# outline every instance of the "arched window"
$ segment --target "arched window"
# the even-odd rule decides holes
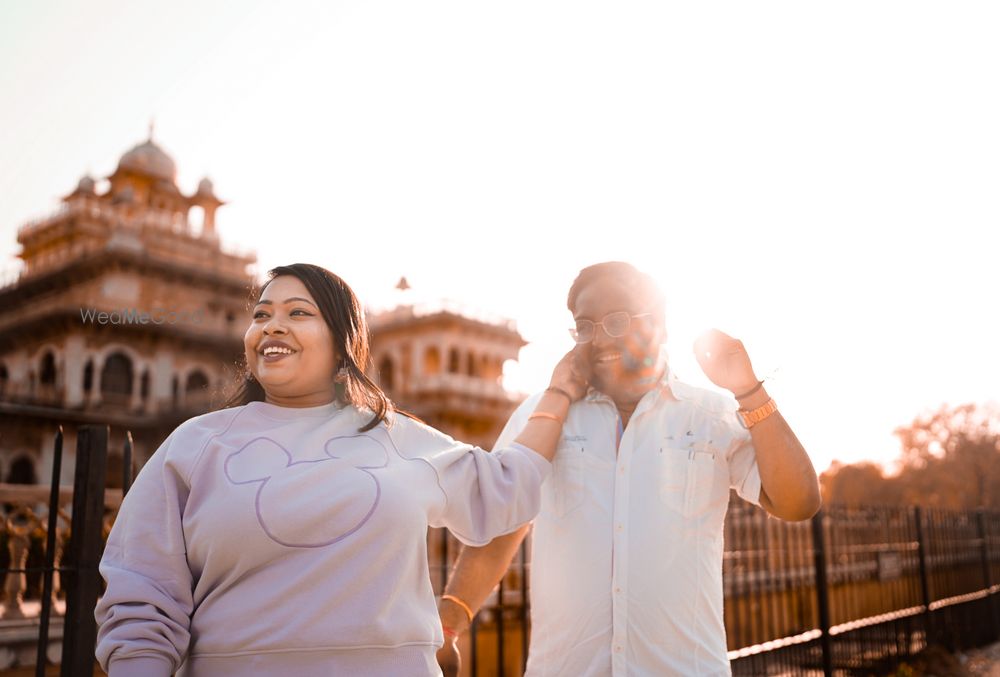
[[[41,363],[39,381],[42,386],[54,386],[56,382],[56,371],[55,358],[52,352],[47,352],[44,356]]]
[[[487,355],[483,355],[480,360],[480,374],[483,378],[490,379],[497,378],[500,374],[497,368],[497,361]]]
[[[113,353],[105,362],[101,375],[101,392],[103,396],[111,395],[126,396],[131,395],[133,380],[133,369],[131,361],[127,356],[121,353]]]
[[[382,358],[379,364],[378,371],[378,380],[384,390],[393,390],[394,366],[393,361],[388,355]]]
[[[203,394],[207,393],[209,385],[209,379],[199,370],[195,370],[189,374],[186,382],[185,391],[186,394]]]
[[[13,462],[7,475],[6,482],[12,484],[37,484],[35,472],[34,463],[29,457],[21,456]]]
[[[93,360],[88,360],[84,370],[83,381],[83,388],[84,392],[89,394],[93,386],[94,368]]]
[[[4,396],[8,385],[9,375],[7,369],[4,365],[0,365],[0,399]]]
[[[437,347],[432,346],[427,348],[424,354],[423,369],[423,373],[427,375],[434,375],[440,372],[441,368],[441,358],[440,353]]]
[[[199,206],[191,206],[188,212],[188,222],[194,234],[203,234],[203,229],[205,218],[204,208]]]
[[[451,348],[449,351],[449,360],[448,371],[451,373],[459,373],[460,369],[460,358],[459,351],[455,348]]]
[[[476,359],[473,353],[470,352],[467,356],[467,374],[472,377],[478,376],[478,367]]]
[[[209,379],[202,371],[197,369],[188,374],[184,387],[183,406],[187,409],[207,409],[210,405],[210,400]]]

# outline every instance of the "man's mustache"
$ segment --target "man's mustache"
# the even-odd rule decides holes
[[[655,368],[656,359],[648,340],[644,337],[629,337],[620,343],[618,347],[622,355],[618,367],[622,374],[632,374]]]

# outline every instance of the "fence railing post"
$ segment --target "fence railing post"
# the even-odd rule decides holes
[[[479,675],[478,665],[479,661],[478,650],[478,627],[480,616],[478,613],[474,617],[469,629],[470,647],[470,674],[475,677]]]
[[[1000,635],[1000,622],[992,589],[992,578],[990,556],[985,521],[985,510],[981,507],[977,512],[977,529],[981,547],[980,551],[982,568],[983,582],[987,592],[986,600],[989,607],[991,624],[994,640]]]
[[[523,540],[519,549],[519,553],[521,569],[520,584],[521,582],[520,603],[521,641],[521,661],[522,675],[526,670],[530,636],[529,629],[529,609],[528,592],[529,588],[528,579],[529,573],[527,561],[527,539]]]
[[[829,597],[823,524],[825,514],[823,510],[819,510],[813,517],[811,521],[816,585],[820,630],[821,634],[820,639],[822,655],[824,677],[833,677],[832,644],[830,634]]]
[[[122,499],[124,500],[131,486],[133,479],[132,465],[133,463],[133,440],[131,431],[126,431],[125,436],[125,441],[123,449],[123,466],[122,489]]]
[[[927,646],[933,645],[934,637],[933,619],[931,611],[931,600],[925,539],[923,527],[923,510],[918,506],[914,506],[913,511],[917,540],[918,560],[922,603],[924,607],[924,618],[926,641]]]
[[[65,572],[67,600],[63,644],[61,676],[79,676],[92,674],[95,660],[94,653],[97,631],[94,612],[100,590],[99,561],[101,553],[108,438],[108,426],[89,425],[80,427],[77,438],[72,520],[68,556],[74,565]]]
[[[36,657],[36,677],[44,677],[47,658],[50,619],[53,602],[53,583],[59,512],[59,497],[64,433],[61,425],[56,435],[53,452],[53,463],[48,510],[47,528],[43,575],[43,583],[41,596],[40,629]]]
[[[497,641],[496,645],[497,657],[497,675],[506,675],[504,656],[505,650],[505,645],[504,636],[505,632],[504,611],[504,578],[501,577],[497,589],[496,624],[496,629]]]

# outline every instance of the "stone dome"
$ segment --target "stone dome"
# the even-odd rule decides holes
[[[206,177],[201,180],[198,185],[197,193],[201,195],[214,196],[214,187],[213,183],[210,179]]]
[[[118,165],[119,170],[128,170],[168,181],[172,183],[175,181],[177,172],[175,163],[171,157],[151,140],[147,140],[131,149],[122,156]]]
[[[78,193],[95,194],[96,184],[94,179],[88,175],[84,175],[79,181],[76,191]]]

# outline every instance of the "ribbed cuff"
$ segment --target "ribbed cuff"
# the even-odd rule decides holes
[[[552,465],[550,461],[533,449],[517,442],[513,442],[510,446],[511,449],[516,449],[522,452],[525,456],[529,458],[531,462],[543,480],[547,477],[551,470]]]
[[[108,677],[170,677],[173,673],[173,663],[168,658],[156,656],[139,656],[114,659],[108,664]]]

